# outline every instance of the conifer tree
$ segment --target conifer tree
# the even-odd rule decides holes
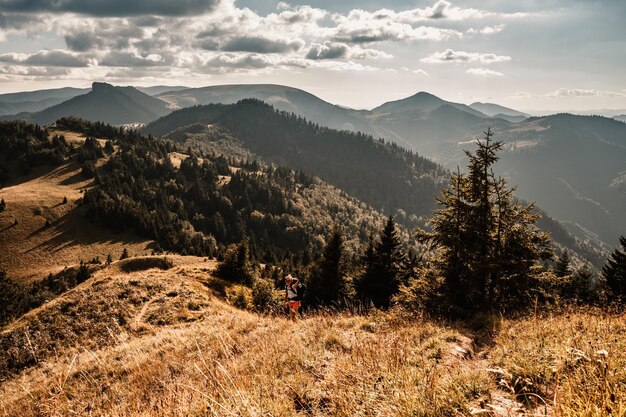
[[[398,236],[393,216],[390,216],[380,236],[380,239],[373,252],[365,255],[371,257],[371,265],[367,265],[358,287],[359,297],[365,301],[372,302],[376,307],[389,308],[391,298],[398,290],[406,268],[406,255],[403,250],[402,245]]]
[[[616,248],[612,254],[609,257],[602,270],[603,277],[604,277],[609,294],[613,299],[622,300],[626,299],[626,239],[624,236],[620,236],[619,241],[622,247],[622,251]]]
[[[335,227],[324,249],[323,255],[320,261],[316,266],[307,284],[306,298],[307,304],[314,307],[335,305],[339,303],[345,295],[346,287],[346,283],[344,269],[343,237],[339,228]]]
[[[564,277],[570,274],[570,259],[568,251],[564,250],[561,255],[558,259],[555,265],[554,270],[555,275],[559,277]]]
[[[452,302],[463,309],[480,309],[520,307],[530,300],[534,267],[541,260],[552,257],[548,234],[539,231],[534,224],[540,216],[534,209],[534,205],[522,206],[514,200],[514,188],[509,188],[507,181],[494,175],[492,167],[498,159],[497,152],[503,148],[503,142],[492,140],[493,133],[488,129],[482,141],[477,141],[477,150],[473,153],[466,151],[469,161],[467,174],[456,173],[451,176],[451,185],[436,202],[441,206],[430,220],[432,232],[418,230],[418,239],[424,243],[429,243],[436,250],[433,256],[433,264],[445,282],[448,295]]]
[[[4,211],[4,210],[6,206],[5,200],[3,199],[1,200],[0,201],[0,212]]]
[[[243,239],[238,245],[230,247],[227,252],[222,263],[218,266],[217,274],[221,277],[228,280],[242,283],[248,285],[252,283],[253,279],[253,270],[249,255],[249,248],[247,239]]]
[[[571,274],[571,279],[568,285],[565,286],[566,293],[566,297],[581,302],[586,303],[594,301],[597,297],[597,285],[594,285],[594,274],[592,269],[589,265],[585,264]],[[595,294],[592,293],[592,289],[596,290]]]
[[[121,253],[120,260],[128,259],[129,255],[127,248],[123,248],[122,255]]]

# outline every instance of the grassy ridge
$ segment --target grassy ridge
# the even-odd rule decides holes
[[[316,314],[294,323],[282,317],[261,316],[231,307],[226,291],[212,291],[219,286],[211,271],[216,265],[201,258],[168,256],[173,266],[166,270],[156,268],[123,273],[124,260],[98,271],[91,280],[0,330],[3,351],[27,358],[21,369],[6,369],[0,380],[0,416],[104,415],[172,416],[329,416],[454,416],[482,412],[488,415],[521,415],[513,410],[567,416],[582,416],[624,415],[626,404],[624,381],[626,317],[594,311],[575,311],[514,319],[492,318],[488,330],[483,322],[479,348],[475,348],[470,332],[463,326],[404,315],[401,311],[363,315]],[[159,263],[145,262],[146,269]]]

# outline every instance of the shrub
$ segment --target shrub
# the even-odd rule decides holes
[[[120,266],[121,270],[128,273],[133,272],[155,268],[165,270],[169,269],[173,266],[173,262],[167,258],[155,257],[146,257],[144,258],[135,258],[129,259],[123,262]]]
[[[238,308],[248,310],[252,310],[253,304],[249,292],[249,290],[243,287],[238,287],[234,292],[229,294],[228,298],[232,305]]]
[[[259,278],[254,280],[252,287],[252,300],[254,308],[257,312],[270,314],[276,312],[280,307],[280,299],[277,295],[272,281],[267,279]]]
[[[419,312],[436,310],[441,311],[448,308],[442,302],[444,301],[442,294],[444,281],[443,278],[437,276],[433,270],[424,268],[416,272],[415,276],[409,279],[406,284],[400,286],[398,292],[392,299],[393,303],[411,312]]]

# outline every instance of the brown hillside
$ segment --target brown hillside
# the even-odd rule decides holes
[[[150,242],[129,233],[116,234],[102,227],[90,223],[84,216],[83,208],[78,204],[83,195],[83,190],[90,187],[92,180],[85,180],[81,173],[81,167],[75,162],[70,162],[52,170],[43,168],[0,190],[0,199],[4,199],[7,205],[5,210],[0,214],[0,269],[5,270],[9,277],[24,281],[40,279],[51,273],[59,272],[65,266],[77,264],[82,260],[87,261],[97,257],[104,261],[109,253],[115,259],[119,258],[123,248],[127,248],[131,255],[151,253]],[[79,142],[84,139],[75,134],[66,132],[51,132],[64,134],[69,142]],[[63,204],[63,199],[67,197],[67,204]]]
[[[71,415],[142,416],[433,416],[487,415],[492,416],[590,416],[625,415],[626,317],[594,311],[536,316],[514,320],[495,318],[491,325],[481,324],[484,333],[478,348],[465,335],[465,328],[404,315],[398,311],[358,316],[347,314],[309,316],[295,323],[281,317],[265,317],[234,308],[227,301],[232,286],[212,276],[216,262],[194,257],[168,256],[131,258],[100,269],[91,279],[0,330],[0,350],[7,353],[0,357],[0,416],[67,416]]]

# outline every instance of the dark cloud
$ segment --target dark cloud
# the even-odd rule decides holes
[[[83,52],[96,49],[100,50],[109,48],[117,50],[127,49],[132,44],[146,39],[147,33],[144,28],[135,25],[122,19],[115,19],[115,21],[106,21],[88,30],[81,28],[72,28],[65,31],[64,37],[67,47],[71,50],[78,52]]]
[[[156,27],[160,24],[161,24],[163,19],[153,16],[138,16],[140,17],[133,18],[132,21],[136,26],[143,27]]]
[[[349,49],[347,45],[340,43],[336,43],[327,41],[323,44],[312,44],[309,48],[307,52],[305,58],[315,60],[336,59],[344,58],[347,56]]]
[[[82,52],[90,50],[96,47],[101,47],[103,43],[100,38],[93,33],[85,32],[77,32],[79,33],[69,34],[65,35],[64,37],[67,47],[73,51]]]
[[[87,62],[84,58],[78,57],[63,51],[41,51],[34,54],[23,57],[17,54],[6,54],[0,55],[0,62],[31,66],[35,66],[64,67],[87,67]]]
[[[41,12],[64,13],[75,13],[96,16],[133,16],[148,15],[171,16],[185,16],[196,15],[211,11],[221,0],[0,0],[0,11],[35,13]]]
[[[252,53],[241,54],[237,53],[222,53],[215,56],[196,69],[209,73],[220,73],[236,71],[242,71],[260,69],[271,67],[279,67],[306,68],[308,65],[304,60],[300,59],[274,55],[268,55]]]
[[[220,46],[220,45],[217,39],[211,38],[207,38],[209,39],[204,39],[202,40],[197,44],[201,49],[209,51],[215,51],[219,50]]]
[[[267,53],[282,53],[300,50],[303,46],[303,40],[296,40],[290,41],[270,39],[258,36],[243,36],[230,39],[224,44],[221,49],[230,52],[244,52]]]
[[[168,48],[169,40],[165,37],[158,37],[154,36],[149,38],[143,39],[139,41],[133,42],[133,46],[137,48],[140,51],[151,53],[160,53]]]
[[[24,79],[35,79],[40,78],[51,79],[65,76],[70,74],[70,70],[66,68],[52,67],[29,67],[9,65],[7,66],[0,66],[0,76],[6,76],[1,78],[11,78],[18,76]]]
[[[0,13],[0,29],[18,29],[29,28],[27,27],[41,22],[41,18],[37,16],[33,16],[22,14],[12,14]]]
[[[135,55],[131,53],[114,51],[107,54],[98,64],[102,66],[113,67],[150,67],[167,65],[171,63],[171,59],[164,59],[158,60],[150,59]]]

